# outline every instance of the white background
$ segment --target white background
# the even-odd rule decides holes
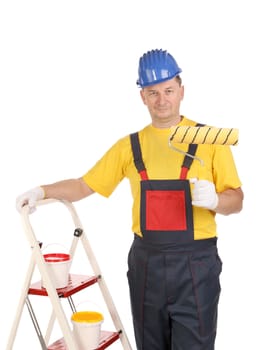
[[[138,59],[145,51],[157,48],[167,49],[176,59],[183,70],[185,97],[181,113],[192,119],[215,126],[239,128],[239,145],[233,149],[245,194],[244,209],[240,214],[227,217],[218,216],[219,250],[223,261],[222,286],[216,346],[217,350],[269,349],[268,330],[268,252],[267,245],[268,225],[267,184],[268,134],[265,126],[268,116],[268,33],[269,29],[267,2],[260,0],[209,1],[151,0],[58,1],[2,0],[0,6],[0,111],[1,135],[0,139],[1,159],[1,250],[0,254],[1,286],[0,348],[5,349],[9,333],[15,314],[30,257],[30,249],[23,230],[21,219],[15,208],[15,200],[18,195],[32,187],[66,178],[78,177],[85,173],[118,138],[141,128],[150,122],[149,116],[139,97],[139,90],[136,86]],[[133,335],[126,276],[126,258],[132,238],[131,227],[131,199],[128,183],[124,181],[108,200],[96,195],[75,204],[128,335],[134,348]],[[36,224],[38,238],[47,243],[63,240],[67,246],[73,230],[68,215],[54,209],[39,221],[37,212],[30,217]],[[39,345],[26,309],[13,348],[38,349]],[[38,297],[38,308],[42,311],[41,324],[49,312],[48,301]],[[79,269],[84,270],[88,266],[82,256],[77,256]],[[83,296],[83,302],[93,302],[91,293]],[[59,220],[59,228],[54,236],[54,226]],[[111,348],[121,349],[119,342]]]

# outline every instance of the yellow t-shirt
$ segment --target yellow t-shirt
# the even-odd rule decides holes
[[[141,236],[140,223],[140,177],[135,166],[131,147],[130,136],[127,135],[116,142],[104,155],[83,177],[86,184],[96,192],[108,198],[124,177],[128,178],[131,188],[133,198],[132,219],[132,231]],[[183,154],[174,150],[169,147],[168,141],[171,134],[170,128],[165,129],[161,129],[148,125],[139,132],[139,137],[143,159],[148,175],[149,179],[179,179],[181,167],[184,158]],[[217,192],[221,192],[229,188],[237,189],[241,184],[236,168],[231,150],[229,146],[216,145],[199,145],[196,152],[196,156],[204,161],[203,167],[198,160],[194,160],[188,173],[187,178],[194,178],[205,179],[214,183]],[[217,236],[215,216],[215,213],[209,210],[197,207],[193,207],[194,229],[194,239],[201,239],[211,238]],[[178,125],[188,125],[195,126],[195,122],[184,117]],[[187,153],[188,145],[184,144],[175,144],[173,145]]]

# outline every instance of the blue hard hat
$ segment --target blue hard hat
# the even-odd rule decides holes
[[[182,71],[173,57],[165,50],[159,49],[149,51],[141,56],[139,62],[138,77],[137,83],[141,88],[152,85],[169,80],[181,73]]]

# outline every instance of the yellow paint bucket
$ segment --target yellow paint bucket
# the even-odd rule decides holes
[[[98,348],[100,339],[101,329],[101,325],[105,319],[101,313],[94,311],[79,311],[72,314],[71,320],[73,325],[73,333],[77,344],[80,350],[92,350]]]

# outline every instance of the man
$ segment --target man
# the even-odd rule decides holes
[[[69,179],[35,188],[17,197],[17,207],[20,211],[22,206],[28,203],[30,210],[34,211],[36,201],[46,198],[53,198],[72,202],[80,200],[96,192],[108,198],[125,176],[129,179],[133,197],[132,228],[134,239],[128,255],[128,277],[134,329],[138,350],[213,350],[216,334],[217,312],[220,290],[219,276],[221,271],[222,264],[217,251],[216,213],[227,215],[241,211],[243,199],[241,184],[229,146],[209,145],[179,145],[182,152],[177,152],[168,145],[171,127],[188,125],[195,126],[196,122],[188,119],[180,114],[180,105],[185,93],[180,76],[181,70],[172,56],[165,50],[152,50],[144,54],[139,60],[139,75],[137,83],[141,88],[140,92],[143,103],[147,106],[152,122],[139,132],[124,137],[116,142],[96,164],[83,176],[77,179]],[[204,165],[193,158],[194,155],[203,160]]]

